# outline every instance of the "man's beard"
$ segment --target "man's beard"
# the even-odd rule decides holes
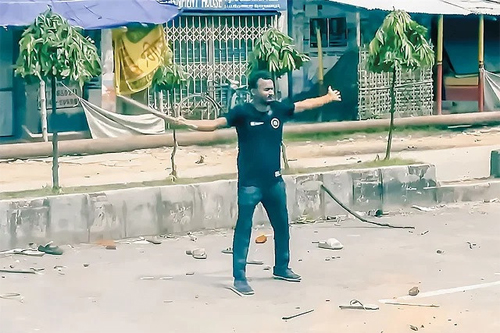
[[[271,98],[269,98],[265,100],[266,105],[269,105],[273,103],[274,101],[275,103],[275,98],[273,97]]]

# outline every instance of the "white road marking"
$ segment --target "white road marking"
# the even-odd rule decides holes
[[[423,298],[455,293],[484,288],[500,285],[500,281],[493,282],[480,284],[466,286],[447,289],[444,289],[433,291],[421,293],[416,296],[405,296],[399,297],[395,299],[382,299],[378,301],[381,303],[393,302],[396,300],[409,300],[419,298]]]

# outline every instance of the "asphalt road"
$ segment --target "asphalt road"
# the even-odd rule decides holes
[[[52,333],[123,332],[239,332],[298,332],[397,333],[412,332],[411,324],[421,332],[447,333],[452,332],[500,332],[500,202],[442,207],[429,212],[410,211],[395,214],[383,219],[394,224],[416,226],[414,231],[371,227],[353,220],[344,221],[337,225],[331,222],[292,226],[292,268],[303,276],[302,283],[290,283],[271,279],[271,271],[264,270],[265,265],[273,265],[273,240],[261,245],[252,242],[249,259],[264,261],[264,265],[249,265],[248,275],[256,292],[254,296],[242,298],[223,287],[231,283],[231,256],[220,252],[231,245],[231,231],[218,231],[198,235],[198,241],[192,241],[187,237],[164,239],[162,245],[144,244],[118,244],[117,250],[107,250],[97,245],[63,246],[65,253],[59,257],[0,256],[0,270],[12,266],[16,269],[45,268],[40,274],[22,274],[0,273],[0,296],[9,293],[20,293],[23,300],[0,298],[0,332],[8,333],[48,332]],[[397,301],[434,305],[438,308],[388,305],[380,300],[407,296],[409,289],[418,286],[420,295]],[[341,310],[338,305],[347,304],[353,299],[379,306],[379,311]],[[336,237],[345,247],[338,251],[320,249],[312,242]],[[209,259],[197,261],[184,252],[195,247],[205,247]],[[311,309],[315,311],[287,321],[281,318]],[[253,237],[271,230],[262,228],[255,231]]]

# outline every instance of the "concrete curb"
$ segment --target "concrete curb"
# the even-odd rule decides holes
[[[236,180],[224,180],[201,184],[135,188],[109,191],[97,193],[51,196],[43,198],[8,200],[0,200],[0,250],[25,246],[30,242],[44,243],[49,240],[60,244],[71,243],[92,242],[101,239],[112,239],[193,231],[220,228],[230,228],[234,226],[237,214]],[[312,218],[345,214],[343,210],[321,190],[307,191],[299,185],[308,180],[320,180],[347,205],[359,211],[375,209],[391,210],[416,204],[423,205],[434,205],[437,200],[436,171],[434,165],[413,165],[370,169],[337,171],[313,174],[285,176],[290,221],[305,215]],[[264,209],[259,204],[254,217],[255,224],[268,223]]]
[[[444,204],[449,203],[480,201],[489,201],[495,199],[500,199],[500,180],[490,180],[488,181],[483,181],[472,183],[468,183],[448,184],[439,186],[437,190],[437,201]]]

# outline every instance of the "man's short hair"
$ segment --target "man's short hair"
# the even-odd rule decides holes
[[[273,80],[272,74],[267,71],[261,70],[258,71],[252,72],[249,77],[248,84],[249,89],[256,89],[258,86],[258,81],[259,79],[266,80]]]

